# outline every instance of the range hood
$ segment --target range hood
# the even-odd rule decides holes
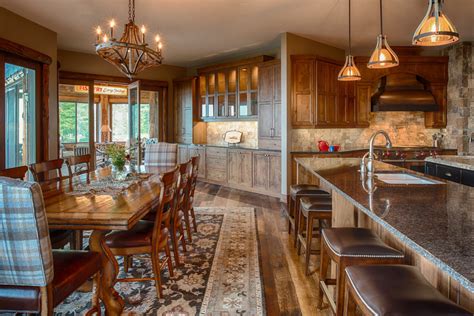
[[[422,78],[414,74],[406,73],[398,73],[385,76],[380,79],[377,91],[371,98],[371,104],[372,112],[383,111],[418,111],[429,112],[438,111],[439,107],[433,95],[428,88],[428,83]]]

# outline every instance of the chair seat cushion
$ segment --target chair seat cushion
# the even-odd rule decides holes
[[[115,231],[106,236],[106,244],[111,248],[130,248],[147,246],[151,246],[154,226],[154,222],[150,221],[142,220],[137,223],[132,229],[125,231]],[[161,232],[162,241],[166,236],[168,232],[167,228],[162,227]]]
[[[20,286],[0,285],[0,312],[17,312],[17,311],[33,313],[39,313],[41,308],[40,295],[40,288],[31,286]]]
[[[403,258],[404,256],[401,252],[387,245],[374,233],[370,229],[360,228],[330,228],[322,230],[322,236],[327,245],[339,256],[353,257],[392,258]]]
[[[54,278],[52,283],[53,289],[54,307],[60,303],[90,278],[100,270],[101,266],[101,257],[99,253],[87,251],[68,251],[59,250],[53,251],[54,271]]]
[[[346,268],[346,272],[348,280],[355,291],[357,295],[367,308],[377,315],[473,315],[445,297],[432,286],[414,266],[400,265],[373,265],[371,266],[351,266]]]
[[[306,211],[331,211],[332,209],[332,199],[330,195],[326,196],[312,197],[305,197],[301,198],[300,203],[301,207]]]
[[[319,186],[315,185],[305,184],[298,184],[294,185],[290,185],[290,193],[292,197],[296,197],[298,195],[326,195],[330,194],[326,191],[322,190]]]

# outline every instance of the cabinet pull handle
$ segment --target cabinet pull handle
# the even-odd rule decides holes
[[[445,176],[450,177],[453,175],[449,172],[447,172],[446,171]]]

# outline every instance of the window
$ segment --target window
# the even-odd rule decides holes
[[[61,143],[82,143],[89,142],[89,114],[88,103],[70,102],[60,102],[59,105],[60,133]]]
[[[129,104],[112,104],[112,141],[121,141],[126,142],[129,138]]]
[[[150,137],[150,105],[148,104],[141,104],[140,107],[140,134],[142,139],[145,138],[149,139]]]

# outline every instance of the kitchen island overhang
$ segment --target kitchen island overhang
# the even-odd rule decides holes
[[[333,194],[333,215],[332,226],[337,227],[357,226],[372,228],[389,244],[405,252],[407,259],[407,263],[419,266],[426,278],[444,294],[472,311],[474,306],[474,188],[422,175],[415,172],[377,161],[375,167],[377,173],[400,173],[432,180],[431,184],[393,184],[382,182],[376,178],[369,181],[367,176],[363,177],[359,171],[360,159],[356,158],[296,158],[298,172],[311,173],[321,186],[331,190]]]

